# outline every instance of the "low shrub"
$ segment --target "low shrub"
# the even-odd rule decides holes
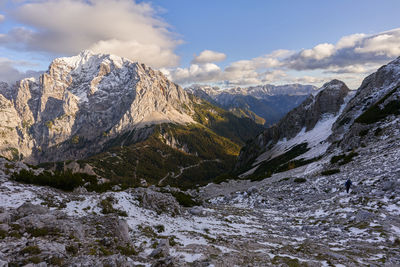
[[[199,205],[200,204],[196,201],[189,195],[182,192],[172,192],[171,194],[175,197],[178,203],[184,207],[191,207]]]
[[[87,182],[97,183],[97,177],[82,173],[72,173],[72,171],[61,172],[57,172],[52,173],[48,171],[45,171],[41,173],[36,175],[33,171],[27,170],[22,169],[19,173],[14,173],[11,177],[13,180],[24,183],[45,186],[49,186],[66,191],[71,191],[77,187],[82,186]]]
[[[305,183],[307,180],[304,178],[295,178],[293,181],[297,183]]]
[[[335,174],[340,172],[340,169],[329,169],[331,170],[322,171],[321,174],[322,175],[326,176]]]

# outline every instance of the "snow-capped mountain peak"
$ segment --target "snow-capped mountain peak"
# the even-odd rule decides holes
[[[181,88],[167,79],[161,72],[153,70],[143,64],[136,63],[120,57],[106,54],[96,54],[89,51],[83,51],[78,56],[59,58],[52,61],[47,72],[42,75],[38,81],[27,79],[17,82],[11,90],[5,87],[0,92],[13,92],[13,94],[4,93],[14,107],[20,118],[12,118],[22,126],[24,138],[18,140],[17,135],[13,135],[15,145],[25,156],[29,156],[34,148],[53,147],[66,142],[75,136],[85,140],[108,139],[100,136],[114,136],[133,129],[164,122],[173,122],[183,124],[194,122],[190,114],[190,101],[186,92]]]

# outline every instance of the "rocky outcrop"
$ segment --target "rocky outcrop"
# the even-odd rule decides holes
[[[11,87],[4,83],[0,84],[0,129],[6,138],[11,137],[7,144],[0,144],[0,154],[10,158],[8,151],[17,151],[29,162],[64,160],[70,158],[81,158],[101,150],[102,144],[124,133],[147,126],[164,122],[186,123],[192,122],[190,106],[190,101],[186,92],[177,85],[169,81],[161,72],[153,70],[143,64],[135,63],[123,58],[102,54],[94,54],[89,51],[85,51],[75,57],[54,59],[47,72],[40,76],[39,80],[27,79],[18,82]]]
[[[363,142],[364,146],[367,139],[367,132],[373,133],[370,136],[374,136],[372,129],[378,129],[374,124],[380,121],[387,115],[395,114],[400,112],[400,104],[395,105],[400,102],[400,57],[380,68],[374,73],[365,78],[362,83],[355,96],[349,102],[344,109],[342,113],[333,126],[333,133],[328,140],[335,144],[331,147],[331,151],[338,146],[344,150],[351,150],[359,147]],[[365,120],[357,120],[362,114],[367,112],[376,104],[378,109],[369,111],[375,114],[375,119]],[[385,109],[390,103],[393,107]],[[365,119],[368,115],[367,113],[364,117]],[[374,140],[370,140],[372,143]]]

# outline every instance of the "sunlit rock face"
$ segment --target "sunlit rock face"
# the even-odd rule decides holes
[[[89,51],[83,51],[78,56],[55,59],[50,65],[48,70],[37,80],[32,78],[19,81],[10,86],[4,83],[0,83],[0,118],[0,127],[2,138],[0,145],[0,154],[10,158],[24,158],[29,162],[63,160],[71,157],[80,158],[101,149],[101,145],[111,138],[128,131],[163,122],[173,122],[183,124],[192,122],[190,106],[190,101],[186,92],[181,88],[167,79],[161,72],[153,70],[143,64],[136,63],[117,56],[102,54],[94,54]]]

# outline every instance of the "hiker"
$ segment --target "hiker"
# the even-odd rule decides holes
[[[349,193],[350,188],[352,184],[351,180],[349,178],[345,183],[346,192]]]

